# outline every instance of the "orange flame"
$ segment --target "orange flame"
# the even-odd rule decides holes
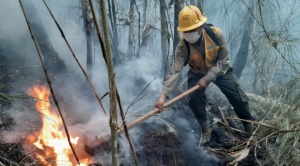
[[[51,94],[48,88],[44,86],[37,85],[29,89],[29,95],[33,97],[37,98],[36,103],[36,109],[49,118],[42,118],[42,127],[39,133],[34,136],[29,136],[28,139],[29,142],[34,144],[38,148],[36,151],[36,155],[41,161],[45,165],[53,165],[53,161],[49,161],[55,159],[55,165],[67,165],[69,166],[76,165],[76,162],[72,161],[73,154],[66,135],[63,128],[63,124],[61,118],[55,113],[51,110],[51,106],[49,98],[50,94]],[[76,147],[79,137],[74,137],[70,136],[71,143]],[[83,163],[87,163],[89,160],[87,154],[84,154],[85,158],[84,159],[80,159]],[[82,164],[80,165],[86,165]]]

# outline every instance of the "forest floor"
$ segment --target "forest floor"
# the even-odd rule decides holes
[[[176,165],[180,166],[189,165],[194,165],[223,166],[228,165],[237,158],[239,153],[244,150],[249,139],[242,133],[229,131],[228,126],[224,125],[224,121],[223,117],[235,117],[235,114],[228,102],[218,91],[212,90],[208,96],[208,108],[210,122],[212,129],[211,139],[202,146],[198,146],[197,138],[200,138],[199,128],[198,124],[190,109],[188,107],[188,99],[186,98],[174,104],[170,109],[173,110],[177,110],[176,115],[186,119],[191,123],[188,125],[181,124],[170,116],[165,119],[171,124],[173,124],[173,130],[167,129],[170,128],[155,121],[148,123],[142,123],[137,127],[143,130],[138,136],[140,137],[138,145],[143,145],[136,149],[136,152],[140,165],[157,165],[172,166]],[[9,165],[23,165],[36,163],[36,158],[29,155],[23,147],[21,142],[10,144],[4,143],[0,141],[0,164]],[[244,165],[253,166],[258,165],[257,161],[264,160],[265,149],[262,147],[256,149],[254,153],[254,147],[252,147],[247,155],[238,161],[238,165]],[[9,130],[14,124],[13,119],[4,113],[0,113],[0,133],[2,131]],[[238,121],[226,120],[230,127],[243,131],[242,123]],[[101,165],[101,163],[96,164],[90,164],[93,165]],[[191,135],[195,139],[191,139]],[[134,162],[130,161],[126,164]]]

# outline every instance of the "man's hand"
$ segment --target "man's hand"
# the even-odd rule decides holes
[[[155,108],[157,108],[161,111],[165,110],[164,109],[164,106],[163,106],[165,102],[166,97],[163,93],[159,98],[155,105]]]
[[[205,81],[202,77],[198,82],[197,84],[199,85],[199,89],[204,89],[208,87],[208,83],[206,81],[206,79]]]

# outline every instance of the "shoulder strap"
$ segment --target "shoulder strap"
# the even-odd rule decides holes
[[[216,45],[218,45],[218,42],[214,32],[211,27],[212,26],[214,25],[210,24],[204,24],[204,28],[209,37],[211,38]]]
[[[185,62],[184,65],[185,67],[187,65],[190,55],[190,47],[188,42],[184,39],[183,40],[185,45],[187,49],[187,57]]]
[[[204,28],[209,37],[213,40],[216,45],[218,45],[218,42],[214,32],[210,26],[213,26],[213,24],[204,24]],[[188,52],[186,60],[184,64],[184,66],[186,66],[188,62],[190,55],[190,48],[189,43],[185,40],[183,38],[184,42],[184,43],[187,49],[187,54]]]

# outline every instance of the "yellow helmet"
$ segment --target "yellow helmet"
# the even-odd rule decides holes
[[[181,32],[186,31],[188,31],[199,27],[204,24],[207,20],[207,17],[203,16],[200,10],[195,6],[189,5],[185,7],[180,11],[178,18],[179,26],[177,27],[177,31]]]

